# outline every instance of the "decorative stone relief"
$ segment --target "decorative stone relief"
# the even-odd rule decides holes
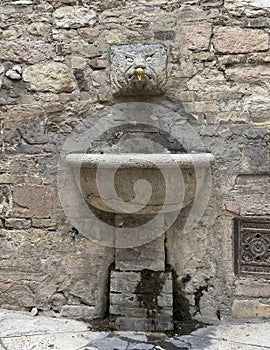
[[[235,270],[237,274],[252,274],[259,275],[261,274],[269,276],[270,274],[270,217],[243,217],[235,219]]]
[[[147,95],[158,95],[163,94],[167,80],[167,55],[166,48],[162,45],[158,44],[146,45],[138,44],[136,45],[112,45],[110,58],[111,60],[111,85],[113,94],[118,95],[130,96]]]

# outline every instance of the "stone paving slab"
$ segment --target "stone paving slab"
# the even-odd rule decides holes
[[[82,322],[60,318],[54,318],[39,316],[31,316],[24,312],[0,310],[0,350],[266,350],[270,350],[270,320],[266,321],[246,320],[231,320],[223,321],[217,326],[210,326],[199,329],[188,335],[181,336],[167,337],[164,333],[124,332],[94,332],[89,329],[89,324]]]

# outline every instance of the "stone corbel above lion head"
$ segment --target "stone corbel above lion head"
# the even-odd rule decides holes
[[[165,46],[158,44],[154,44],[146,45],[139,44],[135,45],[112,45],[110,54],[111,68],[111,78],[112,94],[120,96],[135,96],[156,95],[160,95],[164,93],[165,87],[167,80],[167,52]]]

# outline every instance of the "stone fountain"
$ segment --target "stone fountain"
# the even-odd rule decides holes
[[[95,216],[110,226],[115,252],[114,266],[110,269],[109,286],[109,317],[113,328],[123,330],[163,331],[173,329],[173,292],[172,273],[166,264],[165,235],[166,230],[181,213],[182,209],[192,206],[204,190],[208,172],[214,157],[209,153],[202,152],[190,153],[181,144],[172,151],[169,146],[161,151],[155,142],[144,142],[143,147],[140,141],[147,130],[136,122],[132,121],[120,132],[128,137],[116,147],[100,146],[90,148],[84,152],[78,152],[66,155],[66,162],[72,170],[76,185],[85,201]],[[111,49],[111,75],[112,89],[115,96],[148,96],[159,95],[164,92],[167,77],[166,66],[167,59],[165,46],[160,45],[113,45]],[[150,127],[151,133],[162,139],[161,130]],[[167,140],[169,145],[174,142]],[[132,142],[126,141],[133,138]],[[131,137],[135,133],[137,137]]]

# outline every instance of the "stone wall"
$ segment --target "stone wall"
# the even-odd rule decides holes
[[[162,43],[168,48],[168,81],[165,95],[146,100],[178,111],[184,109],[188,119],[210,152],[215,155],[212,190],[209,206],[199,224],[192,232],[184,234],[181,229],[185,213],[167,233],[167,261],[178,277],[179,292],[188,303],[191,316],[204,321],[212,321],[227,315],[270,317],[269,279],[259,275],[235,276],[233,265],[233,218],[238,215],[269,216],[270,209],[269,168],[270,54],[269,50],[270,4],[268,0],[170,0],[103,0],[58,0],[4,1],[0,4],[0,145],[1,149],[0,168],[0,233],[1,237],[0,306],[29,310],[35,307],[41,312],[58,313],[64,316],[83,318],[102,316],[106,313],[109,268],[114,259],[113,251],[81,236],[72,226],[63,211],[57,195],[57,168],[59,156],[64,141],[80,123],[90,118],[97,111],[128,99],[115,99],[111,93],[109,74],[109,50],[111,44]]]

